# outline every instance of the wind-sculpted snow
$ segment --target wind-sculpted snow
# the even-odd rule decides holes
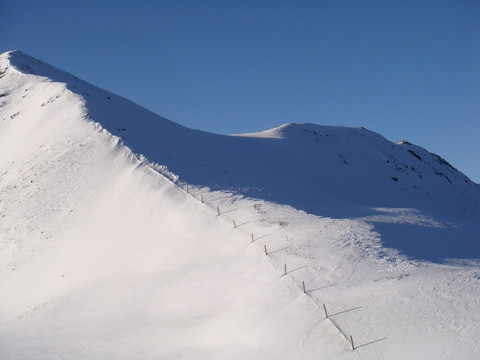
[[[185,128],[119,97],[15,50],[0,56],[0,358],[11,359],[123,359],[451,359],[475,359],[480,356],[479,227],[479,187],[442,158],[407,142],[394,143],[366,129],[322,126],[311,124],[286,124],[260,133],[223,136]],[[355,341],[355,351],[351,351],[350,334]]]
[[[407,142],[394,144],[377,134],[362,128],[349,128],[322,126],[311,124],[287,124],[276,129],[275,136],[260,133],[241,136],[223,136],[186,128],[174,123],[111,93],[99,89],[72,76],[18,52],[13,52],[9,61],[18,69],[64,83],[69,90],[82,96],[88,118],[96,122],[113,134],[120,137],[125,145],[154,162],[166,166],[183,181],[217,190],[230,190],[249,196],[259,197],[286,204],[317,215],[342,216],[362,215],[373,208],[382,207],[415,208],[478,220],[480,213],[480,187],[461,174],[441,158]],[[332,210],[333,201],[339,205],[337,210]]]
[[[440,157],[405,141],[394,144],[381,136],[365,129],[322,126],[311,124],[287,124],[266,132],[236,136],[223,136],[185,128],[148,111],[127,100],[93,86],[20,52],[12,52],[9,63],[21,71],[44,77],[63,84],[72,92],[80,95],[85,103],[86,116],[116,136],[133,151],[162,166],[179,181],[216,190],[224,190],[289,205],[312,214],[340,218],[368,218],[384,236],[382,238],[386,245],[396,247],[409,256],[438,262],[448,258],[480,258],[476,224],[480,223],[480,188]],[[378,208],[411,209],[442,222],[444,231],[436,227],[410,225],[406,227],[397,221],[389,222],[373,220]],[[456,232],[460,225],[462,229],[462,247],[457,247]],[[404,229],[408,232],[410,240],[406,243],[397,239]],[[439,238],[433,252],[427,250],[434,245],[426,239]],[[46,106],[56,97],[46,97],[41,106]]]

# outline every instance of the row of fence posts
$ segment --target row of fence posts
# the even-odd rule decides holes
[[[352,335],[348,336],[341,331],[338,325],[334,324],[334,325],[347,340],[350,344],[352,351],[356,350]],[[333,324],[332,320],[329,316],[327,311],[326,304],[323,304],[324,314],[326,319],[330,320]],[[302,281],[302,287],[303,293],[309,295],[304,281]],[[269,255],[266,244],[264,244],[264,249],[265,257]],[[190,193],[189,185],[186,185],[186,192],[195,198],[195,196]],[[200,200],[202,204],[206,204],[204,198],[203,194],[200,195]],[[220,216],[221,214],[220,208],[216,205],[217,216]],[[287,275],[287,264],[284,264],[284,271],[283,275]],[[235,229],[239,228],[234,219],[232,219],[233,225]],[[251,240],[252,244],[255,240],[254,235],[255,234],[251,233]]]

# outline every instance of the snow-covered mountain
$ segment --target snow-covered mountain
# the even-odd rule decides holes
[[[442,158],[406,141],[394,143],[367,129],[322,126],[311,124],[287,124],[260,133],[223,136],[185,128],[118,96],[17,51],[0,55],[0,359],[95,358],[260,359],[477,359],[480,355],[480,268],[480,188]]]

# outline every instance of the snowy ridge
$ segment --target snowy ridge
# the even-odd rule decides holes
[[[1,55],[0,61],[0,358],[33,359],[59,357],[65,358],[286,359],[450,359],[476,359],[480,354],[479,269],[479,187],[441,158],[407,142],[395,144],[368,130],[290,123],[265,132],[232,136],[215,135],[182,127],[109,92],[97,88],[18,51]],[[350,334],[356,349],[351,351]]]
[[[362,128],[349,128],[325,126],[310,124],[287,124],[259,133],[240,136],[222,136],[185,128],[106,91],[97,88],[61,71],[19,52],[12,52],[14,66],[25,71],[44,76],[66,85],[68,89],[82,96],[89,119],[101,123],[102,127],[122,139],[125,144],[155,163],[165,166],[186,182],[218,189],[228,189],[250,196],[260,196],[320,215],[326,215],[322,208],[321,201],[334,193],[332,201],[342,201],[342,216],[345,206],[378,207],[390,206],[419,208],[423,210],[445,211],[450,217],[455,210],[460,217],[471,216],[477,221],[480,213],[480,187],[439,157],[407,142],[402,145],[396,145],[377,134]],[[299,197],[297,192],[290,198],[283,189],[296,187],[315,189],[315,194],[309,194],[307,199]],[[404,196],[404,191],[410,192],[412,196]],[[328,209],[330,216],[332,210],[329,204]],[[355,181],[355,189],[350,185]],[[140,118],[142,126],[138,124]]]

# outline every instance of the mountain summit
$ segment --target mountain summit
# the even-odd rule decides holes
[[[112,93],[105,91],[16,50],[0,55],[0,358],[150,358],[203,359],[219,358],[386,359],[411,359],[474,358],[480,354],[478,267],[480,256],[480,187],[439,156],[406,141],[394,143],[367,129],[290,123],[254,134],[219,135],[183,127]]]

